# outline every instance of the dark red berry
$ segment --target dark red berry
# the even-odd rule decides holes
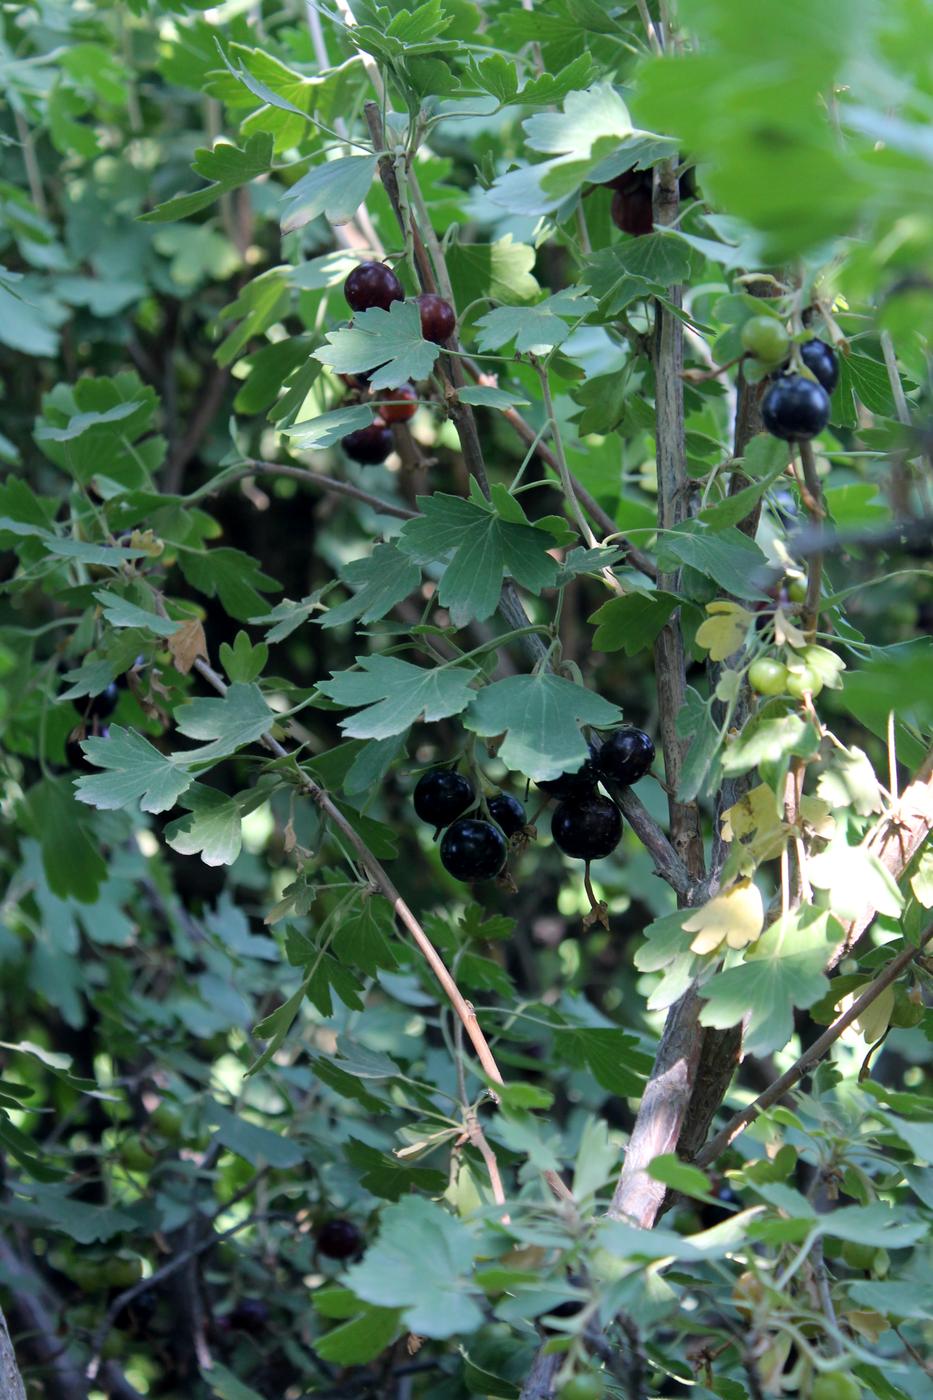
[[[270,1320],[270,1312],[268,1305],[260,1299],[247,1297],[239,1300],[229,1315],[230,1324],[235,1328],[250,1333],[262,1332]]]
[[[830,396],[836,387],[839,376],[839,365],[837,355],[831,347],[819,339],[811,339],[800,346],[800,355],[803,362]]]
[[[608,737],[600,749],[596,762],[601,776],[626,786],[635,783],[649,771],[655,758],[655,745],[648,734],[636,728],[625,728],[615,732]]]
[[[507,845],[501,831],[489,822],[474,817],[457,820],[446,832],[440,844],[440,858],[445,869],[456,878],[465,881],[476,881],[494,878],[502,872],[507,858]]]
[[[387,311],[392,303],[404,299],[404,289],[394,271],[387,265],[380,262],[368,261],[360,264],[350,272],[344,284],[344,296],[353,311],[362,312],[373,307],[379,307]]]
[[[324,1223],[317,1231],[316,1238],[318,1250],[327,1257],[336,1260],[343,1260],[354,1257],[361,1252],[363,1245],[363,1237],[361,1231],[353,1221],[345,1218],[334,1218]]]
[[[108,718],[116,709],[119,699],[119,689],[116,681],[111,681],[100,693],[89,698],[86,705],[85,712],[87,720],[102,720]]]
[[[452,768],[435,768],[423,774],[416,785],[413,795],[413,805],[419,818],[435,827],[448,826],[472,806],[475,800],[475,790],[472,781]]]
[[[513,836],[524,828],[526,819],[524,806],[511,794],[501,792],[488,801],[487,806],[490,817],[498,824],[507,837]]]
[[[595,793],[598,777],[596,762],[597,754],[595,746],[591,744],[589,748],[590,755],[578,770],[561,774],[557,779],[538,781],[537,786],[551,797],[561,800],[579,800]]]
[[[395,447],[391,429],[379,421],[366,427],[347,434],[341,441],[341,446],[348,457],[364,465],[377,465],[383,463]]]
[[[418,395],[412,384],[406,383],[394,389],[385,391],[388,401],[379,404],[379,414],[383,421],[387,423],[403,422],[411,419],[417,411],[418,403]]]
[[[434,293],[422,293],[417,299],[420,310],[422,335],[427,340],[437,343],[442,343],[449,339],[456,327],[456,317],[453,309],[447,301]]]
[[[551,831],[554,842],[563,853],[574,858],[593,860],[608,857],[618,844],[622,833],[622,819],[619,810],[612,801],[597,794],[583,800],[562,802],[555,810],[552,818]]]
[[[764,425],[772,435],[787,441],[810,439],[826,427],[831,411],[829,397],[821,385],[800,375],[790,374],[779,377],[769,388],[763,398],[761,408]]]

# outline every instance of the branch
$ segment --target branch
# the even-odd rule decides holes
[[[619,786],[603,780],[635,833],[654,859],[656,873],[670,885],[678,895],[689,898],[696,889],[696,882],[662,830],[655,821],[632,788]]]
[[[846,1011],[838,1017],[794,1064],[749,1105],[731,1119],[721,1131],[717,1133],[695,1157],[696,1165],[703,1167],[713,1162],[747,1126],[778,1101],[818,1063],[847,1028],[854,1022],[924,949],[933,937],[933,924],[924,931],[917,946],[908,946],[889,963],[863,991]]]
[[[25,1387],[17,1363],[6,1322],[2,1310],[0,1310],[0,1400],[26,1400]]]
[[[361,502],[369,506],[378,513],[406,520],[416,518],[420,512],[381,499],[352,484],[314,472],[300,466],[280,464],[250,458],[243,467],[221,475],[184,498],[189,503],[206,496],[215,494],[227,486],[250,476],[281,476],[290,478],[327,493],[344,496]]]
[[[167,494],[175,494],[179,489],[187,464],[198,449],[220,407],[227,389],[230,378],[230,368],[218,366],[201,398],[197,409],[188,431],[176,450],[166,469],[163,491]]]

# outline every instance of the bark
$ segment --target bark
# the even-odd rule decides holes
[[[2,1310],[0,1310],[0,1400],[27,1400],[24,1384],[20,1374],[6,1322]]]

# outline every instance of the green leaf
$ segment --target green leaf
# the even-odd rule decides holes
[[[373,408],[367,404],[356,404],[325,413],[314,419],[300,421],[284,429],[285,435],[291,439],[293,450],[316,450],[331,446],[339,441],[349,433],[368,426],[373,422],[375,416]]]
[[[600,1085],[610,1093],[623,1097],[637,1096],[643,1090],[644,1082],[651,1065],[650,1057],[638,1050],[636,1037],[616,1028],[568,1026],[554,1029],[555,1052],[563,1061],[580,1068],[586,1066]]]
[[[163,637],[171,636],[181,624],[158,615],[134,604],[113,591],[104,589],[95,591],[94,598],[101,606],[104,618],[112,627],[142,629]]]
[[[463,667],[430,670],[415,666],[396,657],[375,655],[356,659],[361,670],[332,673],[332,680],[319,683],[318,689],[339,704],[349,707],[364,707],[355,715],[342,721],[340,727],[347,736],[359,738],[387,738],[404,732],[418,719],[431,721],[460,713],[466,706],[474,693],[470,685],[476,673]]]
[[[166,826],[164,833],[167,844],[182,855],[199,855],[207,866],[231,865],[241,850],[241,814],[239,805],[234,799],[215,789],[196,783],[179,800],[191,815],[177,819]]]
[[[205,1114],[216,1127],[215,1140],[257,1168],[264,1166],[276,1168],[296,1167],[303,1159],[304,1153],[299,1145],[228,1110],[216,1103],[210,1103]]]
[[[359,619],[366,623],[381,619],[420,585],[422,572],[393,544],[377,544],[371,555],[345,565],[340,572],[341,578],[354,590],[354,595],[343,603],[330,609],[320,620],[322,627],[329,629]]]
[[[710,703],[704,700],[693,687],[687,686],[685,696],[685,703],[676,720],[677,734],[683,738],[692,738],[684,761],[677,796],[681,802],[692,801],[703,789],[714,769],[720,746],[719,730],[713,720]]]
[[[231,1372],[214,1360],[209,1371],[201,1371],[202,1379],[211,1389],[211,1394],[219,1400],[263,1400],[259,1393],[243,1383]]]
[[[536,258],[535,249],[527,244],[514,242],[509,234],[491,243],[453,243],[447,253],[448,268],[459,305],[464,306],[483,298],[511,304],[531,301],[540,296],[542,288],[532,273]]]
[[[174,754],[172,759],[182,762],[212,762],[231,755],[239,749],[261,737],[275,721],[274,712],[270,710],[259,688],[255,685],[234,682],[223,697],[192,699],[175,710],[176,725],[180,733],[191,738],[213,740],[197,749]]]
[[[367,1307],[358,1316],[313,1341],[314,1350],[324,1360],[340,1366],[361,1365],[373,1360],[389,1347],[399,1332],[402,1315],[400,1310],[389,1308]]]
[[[289,233],[303,227],[322,213],[333,225],[347,223],[364,201],[371,187],[377,164],[377,156],[343,156],[316,166],[286,191],[283,200],[286,210],[281,222],[283,233]]]
[[[398,540],[399,549],[424,565],[450,557],[438,590],[438,601],[449,610],[457,627],[492,616],[498,606],[503,578],[507,573],[535,595],[556,581],[557,563],[548,553],[556,541],[549,531],[529,524],[516,499],[494,494],[494,503],[488,504],[435,492],[433,496],[417,498],[422,515],[404,525]],[[505,509],[511,518],[502,517]]]
[[[249,683],[255,680],[262,674],[268,659],[268,647],[264,642],[254,646],[245,632],[241,630],[237,633],[233,648],[227,643],[222,643],[219,649],[219,656],[227,676],[231,682]]]
[[[709,1177],[698,1168],[682,1160],[674,1153],[667,1153],[653,1158],[647,1169],[649,1176],[683,1194],[702,1199],[711,1199],[711,1183]]]
[[[271,134],[260,132],[250,137],[242,149],[226,141],[218,141],[213,148],[201,148],[196,151],[192,169],[211,183],[203,189],[190,194],[177,196],[140,217],[143,222],[168,222],[185,218],[207,207],[224,194],[267,172],[272,162],[273,140]]]
[[[543,355],[565,341],[573,328],[570,323],[583,318],[595,309],[597,303],[579,287],[569,287],[530,307],[503,306],[487,313],[476,322],[478,347],[483,351],[498,350],[514,341],[516,352]]]
[[[717,974],[699,988],[705,1004],[699,1016],[702,1025],[720,1028],[736,1025],[746,1017],[745,1045],[747,1053],[763,1055],[784,1047],[793,1035],[793,1009],[810,1007],[824,995],[829,985],[823,970],[834,945],[842,938],[841,930],[829,912],[807,907],[783,916],[746,952],[744,962]]]
[[[586,88],[594,72],[594,62],[589,52],[584,52],[557,73],[543,73],[525,83],[514,100],[526,106],[531,105],[549,106],[561,101],[574,91]]]
[[[441,1207],[423,1198],[410,1196],[382,1211],[378,1238],[369,1247],[363,1260],[346,1271],[346,1283],[361,1298],[376,1305],[400,1307],[407,1328],[422,1336],[439,1339],[472,1332],[482,1325],[483,1313],[475,1300],[480,1293],[471,1278],[474,1252],[473,1238],[467,1228]]]
[[[723,770],[727,775],[736,776],[749,771],[763,763],[779,765],[788,761],[791,756],[808,757],[818,750],[819,736],[810,721],[795,713],[775,713],[773,706],[761,710],[748,721],[740,734],[727,742],[722,759]]]
[[[60,899],[72,898],[91,905],[97,900],[101,885],[107,875],[107,866],[87,824],[87,814],[75,805],[68,781],[47,778],[32,787],[26,797],[30,823],[40,843],[43,865],[50,890]]]
[[[874,853],[861,846],[848,844],[844,823],[837,830],[829,846],[808,859],[808,877],[815,888],[828,890],[833,910],[839,919],[856,919],[864,908],[868,908],[895,918],[901,913],[904,901],[894,876]]]
[[[82,743],[82,749],[90,761],[106,772],[81,778],[76,782],[76,800],[103,810],[115,810],[139,804],[143,811],[158,813],[169,810],[194,781],[192,775],[181,766],[182,756],[167,757],[158,751],[143,737],[118,725],[111,725],[108,738],[89,738]]]
[[[428,378],[441,347],[422,338],[419,307],[413,299],[393,302],[389,311],[376,307],[354,316],[353,327],[329,332],[326,337],[326,345],[314,352],[314,358],[338,373],[368,373],[378,367],[369,380],[373,390],[396,388],[410,380],[418,381]]]
[[[709,530],[695,521],[680,528],[661,532],[658,542],[660,568],[671,568],[673,560],[687,565],[710,578],[726,592],[740,598],[760,598],[767,583],[768,567],[766,557],[758,546],[734,526],[716,531]]]
[[[583,275],[593,294],[606,304],[604,309],[614,314],[625,308],[625,299],[620,306],[619,298],[635,293],[634,300],[645,293],[637,289],[639,283],[646,284],[646,289],[665,288],[689,279],[693,260],[691,249],[677,235],[654,233],[630,239],[594,253],[585,261]]]
[[[580,728],[581,723],[607,729],[617,725],[623,716],[616,705],[562,677],[549,672],[536,674],[511,676],[487,686],[476,694],[463,722],[466,728],[484,737],[506,736],[498,751],[504,766],[537,781],[554,779],[564,772],[577,770],[588,757],[588,749]]]
[[[678,595],[660,590],[650,591],[632,590],[623,596],[612,598],[596,611],[589,620],[598,626],[592,642],[597,651],[623,650],[626,655],[633,656],[645,650],[651,645],[681,601]]]
[[[262,612],[265,603],[260,593],[279,591],[281,586],[277,581],[262,573],[256,561],[248,555],[236,549],[219,547],[201,553],[185,552],[179,555],[178,563],[188,582],[207,597],[218,596],[227,612],[238,621],[246,621]]]
[[[517,405],[525,405],[530,401],[519,393],[490,386],[470,386],[458,390],[458,396],[461,401],[475,406],[481,406],[499,409],[504,409]]]

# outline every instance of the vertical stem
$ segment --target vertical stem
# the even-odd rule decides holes
[[[14,119],[23,154],[23,159],[32,201],[42,218],[47,220],[49,212],[31,132],[25,118],[18,108],[14,108]]]
[[[805,631],[812,641],[817,627],[819,612],[823,556],[822,552],[815,552],[810,557],[808,568],[808,581],[802,619]],[[800,441],[798,445],[806,489],[810,500],[809,508],[817,524],[821,523],[823,517],[822,490],[816,467],[812,444],[808,441]]]

